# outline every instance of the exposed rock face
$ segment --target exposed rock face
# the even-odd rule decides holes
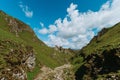
[[[31,52],[24,64],[28,66],[26,67],[30,70],[34,69],[35,65],[35,55],[32,53]]]
[[[4,64],[4,66],[1,66],[0,71],[0,80],[27,80],[27,76],[26,72],[28,71],[32,71],[34,69],[35,65],[35,58],[36,60],[35,55],[35,53],[32,47],[28,46],[25,46],[21,44],[14,43],[8,40],[6,41],[1,41],[0,46],[4,48],[0,51],[3,51],[7,49],[9,49],[9,52],[5,54],[2,55],[4,55],[3,60],[4,61],[8,64]],[[9,45],[11,46],[8,46]]]

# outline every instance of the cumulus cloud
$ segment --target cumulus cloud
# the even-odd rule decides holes
[[[42,34],[47,34],[48,32],[49,31],[45,28],[42,28],[44,29],[37,31]]]
[[[57,32],[57,27],[54,25],[49,25],[48,28],[50,29],[48,29],[43,26],[45,24],[41,23],[42,28],[43,27],[40,31],[39,29],[39,33],[43,34],[47,34],[54,33],[56,30]]]
[[[119,4],[120,6],[120,0],[110,0],[103,4],[99,10],[95,12],[90,10],[89,10],[86,12],[80,12],[77,8],[78,5],[76,4],[71,3],[69,8],[67,8],[67,14],[65,18],[63,20],[60,18],[56,20],[55,20],[54,24],[49,26],[48,29],[42,28],[44,29],[41,29],[40,33],[44,33],[42,32],[46,31],[46,34],[49,34],[48,37],[49,38],[47,42],[46,40],[46,44],[50,45],[51,46],[57,45],[65,47],[67,47],[75,49],[79,49],[86,45],[91,39],[95,36],[96,32],[100,31],[101,29],[106,27],[110,27],[119,22],[120,22],[120,9]]]
[[[48,42],[47,44],[51,46],[51,45],[54,46],[54,45],[63,46],[64,44],[64,46],[69,44],[69,43],[66,39],[58,37],[55,37],[57,36],[50,34],[52,35],[47,36],[49,37],[49,40],[51,43]],[[54,43],[54,44],[53,45],[53,43]]]
[[[54,25],[50,25],[49,28],[49,33],[53,33],[53,32],[57,31],[57,27]]]
[[[33,11],[29,9],[30,8],[26,5],[22,5],[24,4],[21,2],[20,2],[19,6],[25,14],[26,17],[31,18],[33,15]]]

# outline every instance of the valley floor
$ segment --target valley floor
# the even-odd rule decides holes
[[[72,71],[71,72],[72,66],[71,64],[65,64],[59,67],[57,67],[54,69],[48,68],[50,67],[43,66],[41,69],[42,72],[39,73],[34,80],[65,80],[69,78],[71,79],[69,80],[74,80],[74,75]]]

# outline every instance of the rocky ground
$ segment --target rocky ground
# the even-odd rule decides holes
[[[35,59],[36,59],[34,50],[33,49],[31,46],[27,46],[20,44],[15,43],[15,42],[13,43],[12,41],[8,40],[4,41],[6,40],[2,41],[0,39],[0,48],[1,46],[0,50],[1,54],[0,55],[0,80],[27,80],[27,71],[32,71],[34,69],[35,65]],[[7,49],[7,52],[2,54],[3,51],[4,53]]]
[[[43,66],[41,69],[42,72],[39,73],[34,80],[74,80],[74,75],[72,71],[72,65],[68,64],[64,64],[66,65],[63,65],[59,67],[57,67],[54,69],[48,68],[50,67]]]

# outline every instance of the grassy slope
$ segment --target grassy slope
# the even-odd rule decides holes
[[[88,55],[91,53],[95,52],[99,50],[100,51],[102,51],[107,48],[115,47],[119,46],[120,42],[120,23],[116,24],[116,25],[112,27],[107,29],[108,31],[101,36],[97,38],[99,39],[95,40],[95,39],[90,42],[87,46],[82,49],[84,53],[86,53]]]
[[[27,80],[32,80],[35,75],[39,72],[39,63],[40,65],[40,66],[45,65],[52,68],[59,66],[65,63],[65,58],[67,59],[71,57],[67,54],[59,53],[52,48],[51,48],[47,46],[35,36],[34,32],[30,29],[30,27],[20,21],[16,19],[15,19],[18,24],[20,28],[26,28],[26,30],[22,30],[24,31],[18,33],[19,37],[16,37],[15,33],[13,33],[9,31],[11,28],[11,26],[8,26],[8,22],[6,21],[5,20],[6,16],[9,19],[13,19],[13,18],[7,15],[2,12],[0,12],[0,40],[10,40],[17,43],[27,45],[29,45],[33,47],[36,53],[36,58],[37,56],[36,63],[37,64],[36,67],[33,72],[29,72],[28,74],[28,78],[30,78]],[[52,57],[53,54],[56,54],[55,57]],[[1,53],[0,55],[1,57]]]
[[[73,59],[72,63],[73,61],[73,65],[74,64],[78,62],[78,63],[82,62],[83,60],[84,59],[80,56],[79,56],[81,53],[85,55],[85,57],[86,57],[91,54],[94,53],[101,53],[106,49],[110,49],[115,47],[119,47],[120,43],[120,23],[119,23],[114,26],[110,28],[107,28],[107,32],[106,32],[101,36],[98,37],[96,41],[95,37],[91,40],[89,44],[84,47],[79,51],[78,52],[78,53],[75,57],[75,59]],[[80,64],[77,65],[79,66]]]
[[[116,48],[120,48],[120,23],[117,24],[110,28],[105,29],[108,30],[100,36],[97,36],[97,38],[95,37],[91,40],[89,44],[82,48],[79,52],[72,60],[72,64],[73,64],[75,68],[74,67],[75,71],[75,73],[78,69],[79,68],[85,64],[86,64],[86,62],[83,57],[83,55],[86,59],[87,57],[88,56],[92,54],[102,54],[104,50],[111,50]]]

